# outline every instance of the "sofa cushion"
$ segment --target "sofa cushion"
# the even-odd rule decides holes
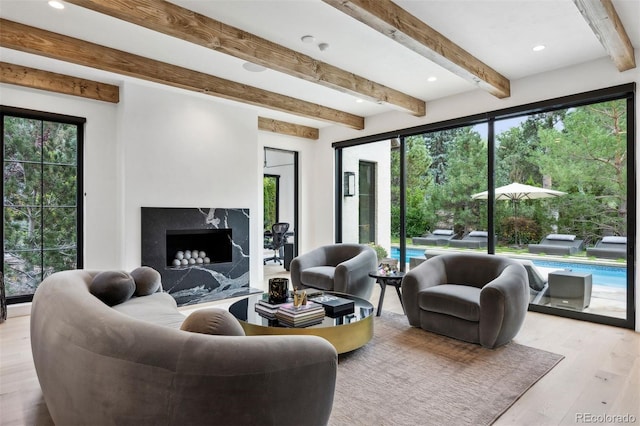
[[[444,284],[428,288],[421,291],[418,295],[418,303],[421,310],[429,311],[454,316],[469,321],[479,322],[480,316],[480,295],[481,289],[473,286]]]
[[[176,329],[179,329],[187,316],[178,311],[176,301],[169,293],[157,292],[150,295],[142,297],[133,297],[125,302],[111,308],[115,310],[136,319],[151,323]]]
[[[487,238],[488,236],[488,232],[486,231],[471,231],[468,236],[471,237],[482,237]]]
[[[576,237],[576,235],[566,234],[548,234],[546,238],[547,240],[568,241],[574,241]]]
[[[123,271],[104,271],[97,274],[93,279],[89,287],[91,293],[109,306],[113,306],[124,302],[131,298],[135,290],[135,282],[131,275]]]
[[[333,290],[333,282],[335,271],[335,267],[329,266],[317,266],[302,270],[300,274],[300,280],[303,285],[325,290]]]
[[[611,244],[627,244],[627,237],[621,236],[607,236],[602,238],[602,243]]]
[[[135,296],[147,296],[159,290],[161,286],[161,274],[151,267],[143,266],[133,270],[130,274],[133,278],[135,283]]]
[[[182,322],[181,330],[204,334],[234,336],[244,336],[245,332],[236,318],[229,312],[223,309],[217,308],[205,308],[193,312]]]

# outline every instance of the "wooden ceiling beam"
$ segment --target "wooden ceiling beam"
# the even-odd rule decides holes
[[[113,103],[119,103],[119,87],[117,86],[75,77],[32,68],[8,63],[4,62],[0,62],[0,82],[17,85],[25,87],[70,95]]]
[[[356,129],[364,129],[364,118],[342,111],[246,85],[136,55],[7,20],[0,18],[0,46],[111,72],[210,95],[280,111],[304,117],[342,125]]]
[[[119,103],[119,90],[118,86],[42,70],[4,62],[0,62],[0,83],[12,84],[35,89],[76,96],[113,103]],[[258,130],[268,131],[281,134],[316,140],[319,138],[319,129],[278,120],[258,117]]]
[[[377,83],[272,42],[166,1],[160,0],[67,0],[67,2],[135,24],[165,34],[284,73],[374,102],[387,104],[392,107],[408,112],[416,116],[425,116],[426,106],[424,101]]]
[[[309,139],[316,140],[319,138],[319,129],[278,120],[262,117],[258,117],[258,130],[267,131],[286,135]]]
[[[636,66],[634,54],[634,48],[611,0],[572,0],[585,19],[613,61],[620,72],[635,68]]]
[[[326,3],[349,15],[451,72],[499,98],[505,98],[510,96],[510,81],[490,67],[479,60],[444,36],[389,0],[321,0]]]

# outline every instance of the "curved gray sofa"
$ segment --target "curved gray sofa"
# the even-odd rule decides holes
[[[378,264],[376,252],[370,246],[359,244],[341,243],[322,246],[298,256],[292,260],[290,266],[291,280],[294,288],[312,288],[350,294],[368,300],[372,293],[375,280],[367,274],[376,271]]]
[[[34,363],[46,404],[54,422],[60,425],[80,424],[89,425],[273,425],[326,424],[330,416],[335,386],[337,355],[332,345],[322,338],[311,336],[223,336],[194,333],[178,329],[186,317],[178,311],[174,299],[165,292],[134,298],[111,308],[89,293],[89,286],[96,272],[76,270],[55,273],[40,284],[34,296],[31,315],[31,341]]]
[[[448,254],[432,257],[407,273],[402,282],[402,299],[409,323],[413,326],[461,340],[482,345],[483,347],[494,348],[508,343],[519,331],[524,321],[528,306],[529,297],[527,273],[523,265],[516,261],[500,256],[481,254]]]

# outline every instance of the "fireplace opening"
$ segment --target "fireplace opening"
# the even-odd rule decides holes
[[[166,263],[168,267],[181,267],[200,266],[204,264],[232,262],[232,229],[223,229],[174,230],[166,230]]]

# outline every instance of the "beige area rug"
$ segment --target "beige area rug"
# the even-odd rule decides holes
[[[333,409],[329,424],[334,426],[359,425],[490,425],[535,383],[562,360],[563,356],[513,343],[494,350],[444,337],[409,326],[405,316],[384,311],[382,316],[375,318],[373,340],[361,349],[340,356]]]

